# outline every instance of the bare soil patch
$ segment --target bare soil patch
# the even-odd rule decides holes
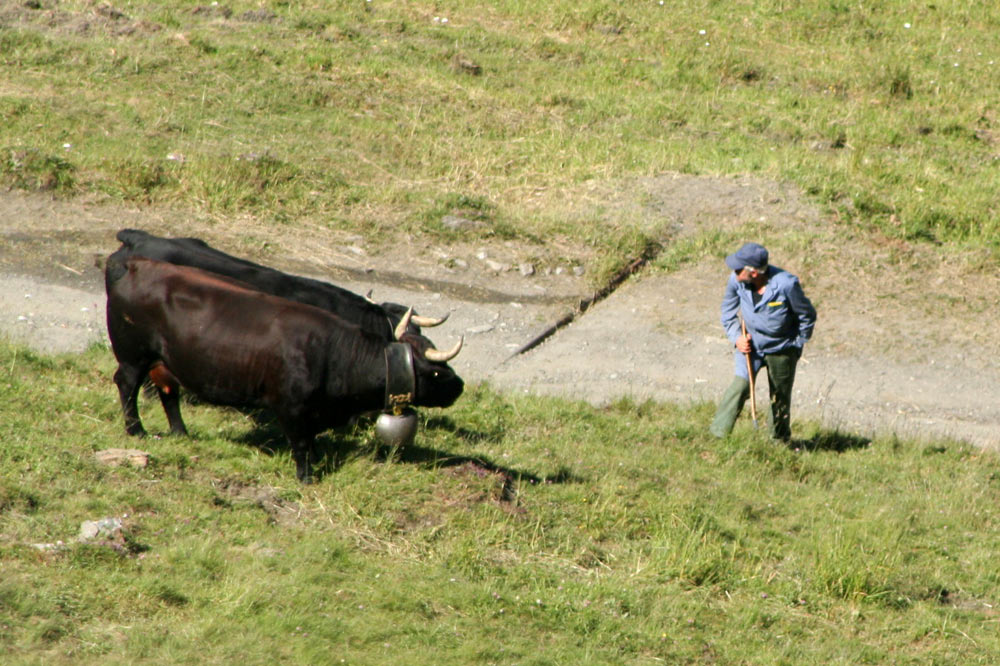
[[[45,352],[74,351],[105,340],[102,276],[94,261],[117,248],[116,231],[128,225],[164,235],[200,237],[226,251],[297,273],[326,279],[363,293],[372,288],[376,299],[410,303],[426,314],[453,313],[448,323],[431,335],[442,348],[464,334],[467,346],[452,365],[469,381],[486,381],[501,389],[566,396],[601,404],[622,397],[683,402],[714,401],[730,380],[732,356],[717,319],[726,268],[716,256],[665,273],[648,267],[529,353],[514,354],[595,292],[587,274],[576,275],[569,266],[591,266],[588,248],[568,242],[560,247],[566,269],[522,274],[517,267],[539,255],[539,247],[517,242],[442,245],[405,238],[373,248],[359,238],[313,228],[287,229],[251,219],[215,220],[168,210],[140,210],[80,200],[61,201],[44,194],[0,193],[0,331]],[[773,263],[798,274],[820,313],[815,336],[807,348],[797,380],[795,415],[863,436],[893,432],[910,437],[952,437],[988,447],[1000,445],[1000,363],[993,352],[1000,344],[1000,334],[987,315],[996,311],[999,280],[981,255],[849,236],[791,186],[749,178],[705,178],[668,174],[624,183],[590,183],[573,192],[547,193],[545,206],[561,208],[568,219],[586,215],[613,224],[638,221],[668,245],[714,230],[763,241],[771,249]],[[760,408],[766,407],[766,380],[757,394]],[[108,397],[116,394],[109,377]]]

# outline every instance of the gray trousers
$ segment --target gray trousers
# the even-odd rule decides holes
[[[792,348],[763,356],[763,362],[767,369],[770,400],[770,411],[769,426],[772,437],[787,442],[791,439],[790,416],[790,406],[796,366],[802,349]],[[749,395],[749,382],[745,379],[737,376],[726,390],[718,406],[716,414],[709,429],[711,433],[717,437],[725,437],[730,433]]]

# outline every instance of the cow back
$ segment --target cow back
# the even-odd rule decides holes
[[[349,290],[318,280],[289,274],[224,253],[195,238],[182,238],[170,239],[157,237],[140,230],[123,229],[116,235],[126,256],[140,256],[177,265],[190,266],[232,278],[272,295],[320,308],[354,323],[386,340],[392,339],[394,326],[405,309],[400,305],[390,314],[386,309]]]

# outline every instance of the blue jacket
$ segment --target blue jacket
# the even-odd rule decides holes
[[[781,351],[793,347],[801,349],[811,336],[816,319],[816,310],[804,293],[797,277],[775,266],[768,266],[767,273],[768,280],[764,292],[755,305],[752,286],[738,281],[734,273],[730,272],[721,307],[721,322],[730,341],[734,344],[741,335],[739,313],[742,312],[751,340],[755,373],[760,363],[760,356]],[[737,362],[736,366],[739,375],[746,376],[745,359],[742,366]],[[743,355],[736,351],[737,361],[743,359]]]

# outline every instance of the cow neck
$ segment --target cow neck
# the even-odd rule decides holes
[[[407,343],[393,342],[385,346],[386,376],[385,409],[398,415],[413,401],[415,394],[415,377],[411,346]]]

